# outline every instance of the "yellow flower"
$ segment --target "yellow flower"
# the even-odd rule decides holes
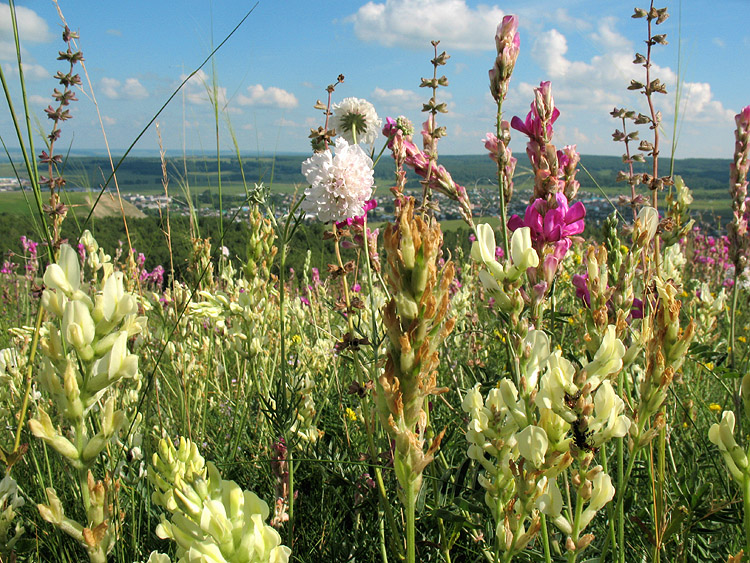
[[[625,245],[621,245],[620,250],[622,253],[626,254],[629,252],[629,248]]]
[[[716,403],[712,403],[709,405],[709,409],[714,412],[718,412],[722,410],[722,406]]]
[[[353,422],[357,420],[357,416],[356,412],[349,407],[347,407],[345,413],[346,417],[351,421]]]
[[[294,334],[291,339],[293,344],[299,344],[301,341],[301,336],[298,334]]]
[[[738,339],[738,341],[742,343],[746,343],[746,337],[744,336],[739,336]]]
[[[705,366],[708,371],[709,369],[709,371],[714,369],[714,364],[711,362],[707,362]]]
[[[575,254],[574,256],[574,260],[577,265],[580,265],[582,262],[582,256],[579,254]]]

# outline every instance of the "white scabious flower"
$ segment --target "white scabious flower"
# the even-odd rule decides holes
[[[383,121],[378,117],[374,107],[371,103],[363,99],[350,97],[344,99],[338,104],[333,105],[332,109],[333,113],[331,124],[337,133],[351,144],[363,143],[368,144],[373,144],[377,138]]]
[[[364,204],[371,196],[374,184],[373,162],[358,145],[351,145],[344,139],[340,137],[335,142],[335,156],[331,153],[330,149],[317,153],[302,163],[302,172],[310,186],[305,192],[306,197],[301,206],[305,212],[323,222],[340,221],[364,214]]]

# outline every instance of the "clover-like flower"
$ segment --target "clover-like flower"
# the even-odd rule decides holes
[[[305,212],[323,222],[337,222],[364,214],[365,202],[369,200],[373,192],[374,180],[373,163],[359,145],[351,145],[343,138],[339,137],[335,143],[335,156],[330,149],[317,153],[302,163],[302,172],[310,186],[305,192],[306,198],[300,206]]]
[[[338,134],[352,144],[363,143],[372,145],[379,135],[382,120],[378,117],[373,104],[363,99],[349,97],[332,106],[333,115],[331,119],[331,124]]]

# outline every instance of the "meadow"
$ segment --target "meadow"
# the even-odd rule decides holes
[[[666,40],[655,31],[669,14],[652,6],[634,11],[632,25],[642,26],[648,51],[635,55],[633,89],[643,93],[643,112],[615,107],[624,157],[583,157],[555,137],[554,83],[539,83],[525,118],[502,113],[520,46],[516,16],[498,21],[495,60],[488,61],[491,94],[497,106],[482,156],[440,156],[444,53],[435,44],[421,130],[404,118],[380,116],[367,100],[339,97],[341,79],[327,87],[310,155],[266,157],[128,157],[65,156],[56,143],[75,109],[80,56],[75,33],[65,26],[48,136],[40,141],[4,88],[19,147],[0,167],[0,177],[18,174],[30,183],[24,192],[0,192],[3,263],[0,272],[0,463],[0,561],[157,563],[350,562],[742,562],[750,557],[749,369],[750,289],[747,177],[750,166],[750,105],[735,116],[735,150],[726,160],[671,160],[660,142],[659,83],[652,64]],[[171,194],[183,203],[156,208],[143,217],[120,211],[118,198],[133,194]],[[512,154],[510,135],[526,140],[526,154]]]

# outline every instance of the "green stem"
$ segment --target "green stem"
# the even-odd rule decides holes
[[[661,544],[663,527],[662,523],[664,516],[663,496],[664,492],[665,466],[666,444],[666,424],[659,430],[657,449],[657,473],[656,504],[655,502],[656,512],[654,516],[655,537],[656,539],[654,549],[654,563],[660,563]]]
[[[497,176],[498,182],[500,203],[501,225],[501,231],[505,255],[506,259],[510,257],[509,248],[509,243],[507,229],[507,215],[505,196],[505,177],[502,163],[504,159],[498,158]],[[501,138],[502,130],[502,99],[497,104],[496,133],[498,140]]]
[[[416,563],[415,552],[415,520],[416,498],[416,494],[412,483],[408,483],[404,490],[406,504],[406,562],[409,563]]]
[[[621,475],[621,471],[622,463],[618,469],[618,477],[622,477],[622,479],[618,479],[617,500],[618,528],[618,540],[619,552],[618,559],[621,563],[625,563],[624,518],[624,493],[632,471],[636,457],[640,450],[635,448],[630,454],[626,471],[624,476]],[[639,437],[643,428],[639,428]]]
[[[541,536],[544,553],[544,559],[545,563],[551,563],[551,558],[550,547],[546,515],[542,513],[541,518]]]
[[[750,555],[750,474],[746,470],[743,475],[743,498],[744,520],[745,544],[745,553]]]
[[[289,516],[287,532],[287,544],[290,549],[293,549],[294,537],[294,463],[291,444],[290,446],[288,441],[287,452],[287,459],[289,478],[288,492],[289,496],[288,505],[288,516]]]
[[[579,540],[580,531],[580,520],[583,509],[584,500],[582,494],[583,479],[582,481],[582,485],[576,489],[576,502],[573,526],[571,537],[575,545],[577,545]],[[577,549],[568,552],[568,563],[575,563],[577,558],[578,550]]]
[[[738,273],[735,269],[732,297],[732,304],[730,312],[730,337],[729,341],[730,351],[729,349],[730,357],[730,367],[735,368],[735,347],[736,325],[736,312],[738,304]]]
[[[600,557],[600,561],[606,561],[606,556],[611,545],[614,553],[616,537],[615,509],[611,502],[607,504],[608,520],[608,534]],[[606,443],[602,445],[602,455],[601,460],[604,473],[609,474],[607,449]],[[622,439],[619,439],[617,444],[618,446],[618,452],[621,448],[622,444]],[[618,472],[621,466],[618,461]]]
[[[38,345],[40,331],[44,313],[44,309],[39,302],[38,308],[36,324],[32,342],[30,354],[27,366],[26,382],[26,386],[16,432],[13,453],[17,452],[20,446],[21,435],[25,420],[26,414],[28,407],[32,384],[32,374],[35,356]]]

